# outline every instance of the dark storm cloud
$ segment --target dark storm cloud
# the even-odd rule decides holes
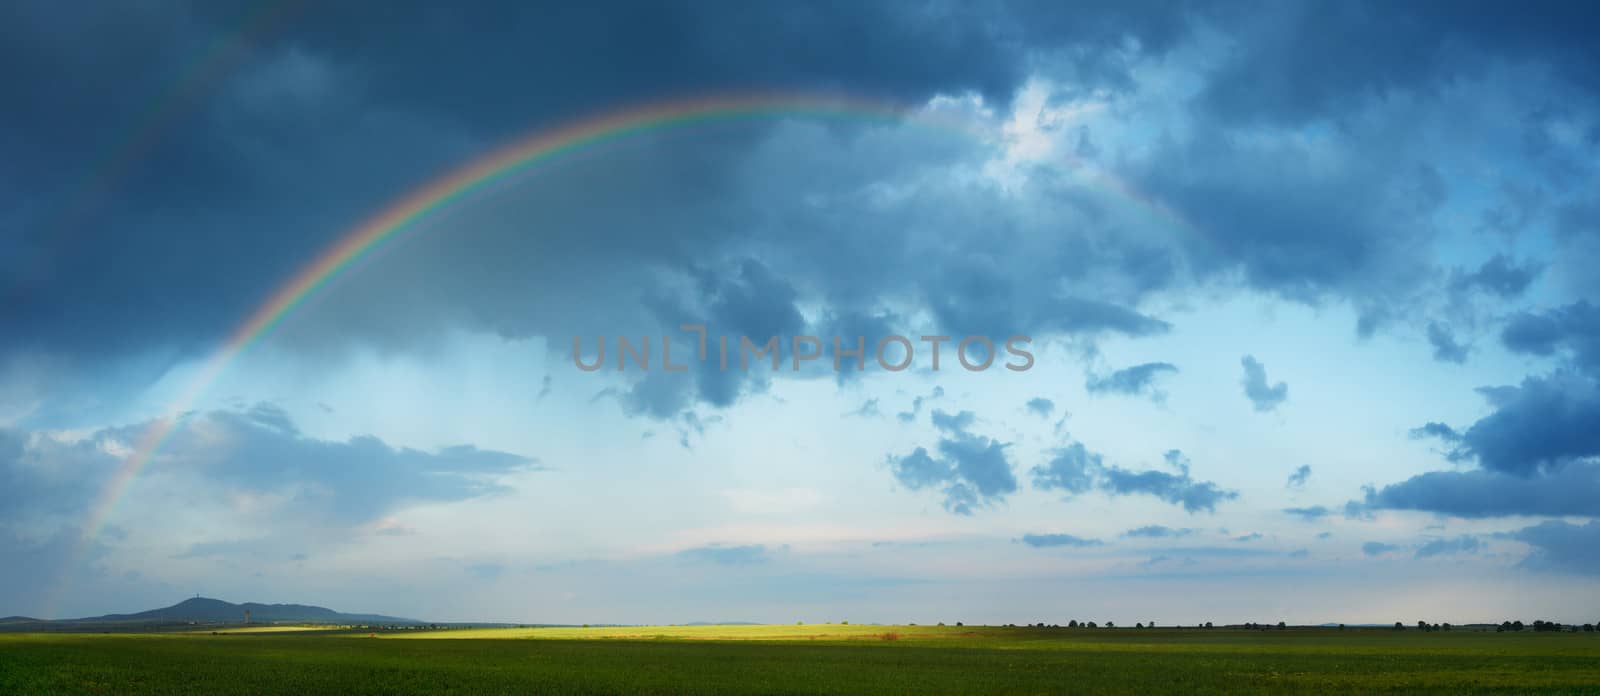
[[[1416,270],[1431,265],[1423,246],[1431,234],[1428,215],[1442,200],[1442,195],[1418,192],[1419,181],[1436,181],[1440,175],[1385,144],[1382,133],[1362,138],[1335,167],[1311,167],[1307,163],[1322,157],[1307,143],[1248,138],[1220,127],[1183,142],[1164,142],[1135,173],[1140,185],[1180,212],[1199,235],[1189,246],[1190,268],[1201,275],[1239,278],[1247,287],[1312,306],[1330,299],[1352,299],[1365,313],[1389,311],[1423,281]],[[1365,203],[1358,208],[1346,204],[1354,199]],[[1424,187],[1431,191],[1443,186],[1435,182]]]
[[[1593,4],[1550,0],[1515,5],[1489,0],[1443,3],[1392,3],[1375,1],[1319,1],[1231,6],[1233,35],[1240,42],[1204,89],[1200,101],[1211,112],[1230,121],[1284,124],[1336,117],[1384,98],[1405,94],[1428,97],[1456,81],[1479,75],[1500,64],[1531,61],[1592,89],[1597,81],[1590,67],[1600,62],[1600,54],[1584,30],[1600,19]]]
[[[650,340],[646,353],[653,351],[652,360],[660,360],[664,345],[675,345],[674,364],[688,367],[685,372],[670,372],[660,363],[624,395],[623,404],[627,411],[663,420],[675,418],[697,401],[716,407],[729,407],[745,393],[764,391],[772,359],[747,371],[740,361],[741,337],[758,346],[777,336],[780,365],[791,356],[785,345],[792,337],[806,333],[806,322],[796,306],[798,293],[790,282],[775,275],[765,264],[747,257],[720,272],[696,269],[692,294],[681,302],[655,301],[662,331],[628,338],[636,349],[640,341]],[[704,325],[707,336],[707,360],[698,360],[700,333],[680,331],[682,325]],[[722,369],[718,338],[725,336],[729,339],[729,369]],[[622,355],[608,355],[613,365]]]
[[[1245,395],[1252,403],[1255,410],[1259,412],[1265,412],[1273,410],[1288,398],[1288,385],[1281,381],[1274,385],[1269,384],[1264,366],[1252,356],[1247,355],[1240,359],[1244,374],[1241,382]]]
[[[1101,299],[1063,295],[1040,294],[1034,284],[1019,282],[1014,269],[989,261],[958,257],[947,263],[924,287],[927,301],[943,329],[954,335],[985,335],[1001,340],[1021,332],[1021,326],[1040,333],[1057,332],[1076,334],[1120,334],[1137,337],[1163,334],[1170,330],[1171,324],[1117,303]]]
[[[11,249],[2,286],[4,336],[39,351],[103,355],[156,348],[202,350],[340,230],[442,167],[519,133],[630,104],[691,95],[748,91],[850,93],[917,103],[937,93],[980,93],[1003,104],[1041,55],[1074,67],[1086,86],[1126,86],[1130,56],[1166,52],[1187,33],[1186,13],[1144,3],[1052,4],[844,2],[792,4],[492,3],[453,13],[424,2],[388,3],[376,25],[368,7],[327,5],[264,13],[250,3],[71,8],[44,3],[21,3],[0,29],[0,73],[11,108],[0,119],[3,200],[29,202],[5,208],[0,249]],[[1138,322],[1131,316],[1103,316],[1089,323]]]
[[[1036,548],[1075,547],[1085,547],[1100,546],[1104,543],[1097,539],[1084,538],[1065,533],[1035,534],[1030,533],[1022,535],[1021,540],[1024,544]]]
[[[942,434],[936,446],[937,457],[923,447],[918,447],[909,454],[902,456],[889,456],[888,463],[892,473],[901,484],[913,490],[940,488],[945,496],[943,507],[952,514],[971,515],[978,508],[997,505],[1018,488],[1006,450],[1011,444],[968,432],[967,428],[975,421],[975,416],[966,410],[954,415],[936,409],[931,417]]]
[[[1175,365],[1163,362],[1151,362],[1120,369],[1104,376],[1090,375],[1085,384],[1085,389],[1091,393],[1115,393],[1128,395],[1147,394],[1157,401],[1164,401],[1164,393],[1154,387],[1154,382],[1160,375],[1179,371]]]

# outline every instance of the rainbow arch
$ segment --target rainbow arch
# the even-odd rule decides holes
[[[608,113],[532,134],[486,154],[415,189],[349,230],[292,276],[249,315],[208,358],[168,412],[143,433],[95,501],[69,564],[75,563],[98,535],[133,481],[183,422],[185,414],[226,368],[343,271],[390,240],[444,210],[513,177],[589,148],[654,132],[720,121],[766,117],[793,118],[844,118],[927,124],[936,128],[983,136],[988,134],[974,123],[882,102],[832,96],[784,94],[758,94],[663,102]],[[1105,171],[1093,171],[1094,183],[1187,230],[1194,228],[1161,203]]]

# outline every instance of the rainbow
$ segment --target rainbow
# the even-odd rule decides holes
[[[333,279],[390,240],[453,207],[520,175],[587,149],[648,133],[720,121],[764,117],[865,119],[889,123],[914,122],[985,138],[990,134],[975,124],[920,111],[859,99],[809,95],[753,95],[660,103],[611,113],[565,126],[532,134],[470,162],[418,188],[347,232],[276,290],[214,351],[181,393],[167,416],[159,418],[139,438],[96,500],[72,559],[79,558],[96,538],[130,485],[179,427],[191,407],[224,370]],[[1166,218],[1180,222],[1168,209],[1107,173],[1097,172],[1092,176],[1099,184]]]
[[[162,90],[157,98],[149,102],[130,123],[130,128],[114,140],[115,144],[87,170],[68,198],[65,210],[55,225],[58,234],[68,236],[76,235],[104,206],[132,170],[164,140],[165,135],[201,102],[208,92],[254,53],[256,47],[301,8],[304,0],[263,0],[252,9],[240,15],[234,30],[220,34]]]

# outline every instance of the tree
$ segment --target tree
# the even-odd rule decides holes
[[[1280,621],[1277,625],[1278,629],[1281,630],[1285,630],[1286,628],[1286,624],[1284,621]]]
[[[1395,622],[1393,629],[1399,631],[1404,630],[1404,624],[1399,621]]]
[[[1345,624],[1341,623],[1338,626],[1338,630],[1345,630]]]
[[[1080,626],[1076,620],[1070,620],[1068,626],[1070,628],[1077,628]]]
[[[1106,621],[1105,625],[1106,628],[1113,628],[1115,627],[1114,622],[1110,621]]]
[[[1212,629],[1214,627],[1213,626],[1212,622],[1208,621],[1204,623],[1204,628],[1208,629]]]
[[[1142,623],[1136,623],[1136,628],[1140,629],[1144,628],[1144,624]]]

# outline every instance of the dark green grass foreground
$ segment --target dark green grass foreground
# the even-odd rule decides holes
[[[928,627],[794,626],[607,629],[524,629],[369,635],[321,632],[233,634],[0,634],[0,693],[440,693],[704,693],[1199,692],[1282,691],[1320,692],[1383,691],[1600,693],[1600,634],[1437,632],[1370,630],[1097,630]]]

